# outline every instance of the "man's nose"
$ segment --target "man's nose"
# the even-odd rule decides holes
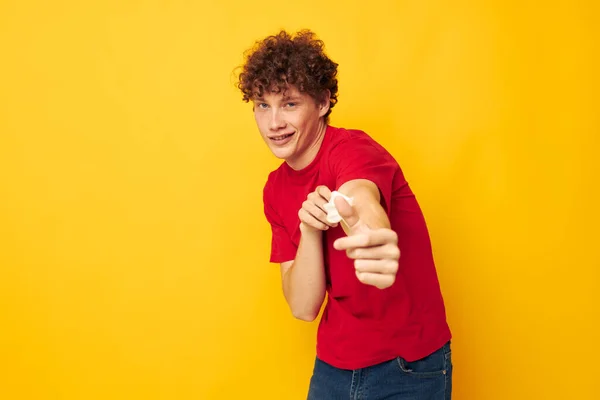
[[[285,127],[285,122],[279,110],[275,108],[273,108],[272,115],[271,114],[270,129],[273,130],[277,130],[282,128]]]

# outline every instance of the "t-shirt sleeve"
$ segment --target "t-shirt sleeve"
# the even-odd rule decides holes
[[[382,205],[389,215],[389,206],[391,203],[392,189],[396,175],[399,171],[398,163],[395,160],[386,150],[371,141],[361,137],[350,137],[341,141],[332,150],[330,154],[330,166],[335,179],[336,191],[345,183],[351,180],[360,179],[364,179],[372,181],[379,189],[382,199]]]
[[[263,193],[264,212],[267,220],[269,222],[271,229],[271,243],[270,262],[275,263],[280,263],[294,260],[296,255],[297,250],[274,207],[270,199],[271,198],[268,186],[265,186]]]

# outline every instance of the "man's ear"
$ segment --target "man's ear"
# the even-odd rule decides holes
[[[329,111],[330,105],[330,98],[331,94],[329,90],[330,89],[328,89],[323,92],[319,106],[319,116],[322,117]]]

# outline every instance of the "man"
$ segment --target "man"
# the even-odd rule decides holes
[[[308,399],[449,399],[451,395],[452,367],[450,348],[451,333],[447,323],[426,224],[418,204],[395,159],[365,132],[329,126],[329,116],[337,101],[337,65],[325,55],[323,43],[311,31],[302,31],[293,36],[283,31],[258,42],[248,54],[239,77],[238,86],[245,101],[252,101],[255,119],[262,137],[274,155],[284,162],[269,175],[264,190],[264,211],[272,229],[270,261],[280,264],[283,293],[293,315],[301,320],[312,321],[316,319],[327,294],[327,301],[318,327],[316,359],[308,393]],[[333,190],[348,197],[337,196],[333,202],[342,218],[341,223],[329,222],[325,205],[331,198]]]

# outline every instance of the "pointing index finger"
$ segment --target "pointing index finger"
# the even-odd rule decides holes
[[[360,233],[355,235],[343,237],[338,239],[334,242],[334,248],[338,250],[346,250],[356,248],[377,246],[392,243],[397,243],[397,235],[393,230],[387,229],[375,229],[377,230],[372,230],[366,233]]]

